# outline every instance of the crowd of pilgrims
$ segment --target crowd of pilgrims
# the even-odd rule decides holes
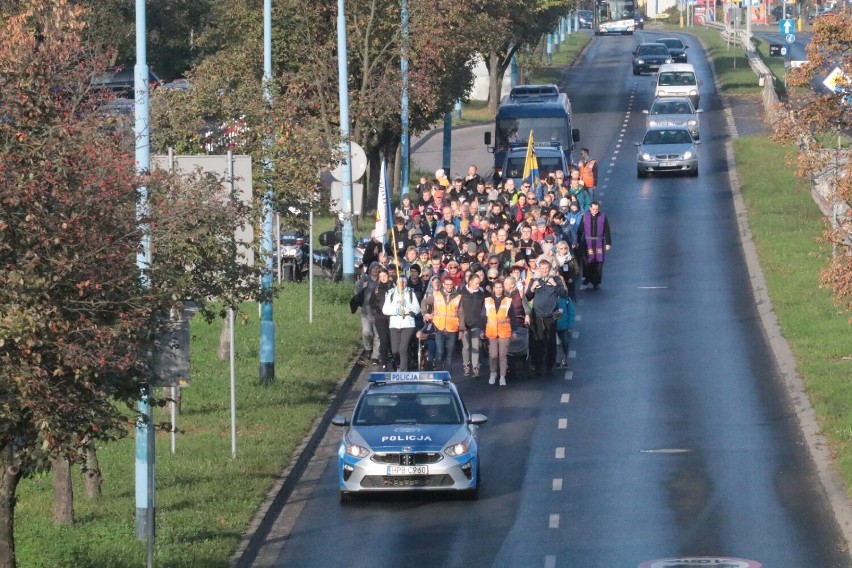
[[[449,180],[440,169],[433,180],[422,177],[415,196],[404,195],[394,213],[393,226],[382,239],[374,233],[363,254],[364,273],[359,277],[351,303],[353,312],[360,308],[363,348],[361,363],[386,370],[450,369],[457,346],[461,342],[463,376],[483,376],[487,365],[489,383],[505,386],[513,354],[518,356],[535,376],[547,376],[557,367],[567,368],[577,287],[599,288],[605,255],[611,244],[609,223],[593,196],[597,169],[584,148],[583,161],[566,173],[558,171],[545,174],[538,184],[525,180],[519,186],[509,178],[498,188],[478,175],[476,166],[470,166],[467,176]]]

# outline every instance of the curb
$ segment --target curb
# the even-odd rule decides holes
[[[836,522],[846,543],[845,550],[849,553],[852,540],[852,501],[847,494],[844,482],[835,468],[829,446],[823,436],[803,380],[796,370],[796,360],[788,343],[783,335],[776,315],[773,308],[748,222],[748,212],[741,192],[731,134],[725,141],[726,159],[729,166],[728,175],[731,188],[740,241],[746,263],[753,295],[763,331],[773,355],[789,402],[794,409],[799,427],[814,465],[820,482]],[[727,123],[734,126],[732,134],[736,138],[736,130],[731,110],[725,98],[720,96]],[[721,93],[721,86],[712,63],[710,67],[717,93]],[[706,47],[697,36],[693,36],[702,46],[706,52]]]
[[[229,565],[233,568],[248,568],[252,566],[266,538],[269,534],[282,508],[296,488],[305,470],[309,464],[333,417],[345,399],[352,386],[360,375],[362,368],[356,363],[361,354],[360,348],[350,361],[347,375],[340,380],[328,399],[328,404],[324,413],[317,417],[302,442],[293,452],[290,463],[278,477],[252,518],[245,532],[241,535],[239,545],[230,558]]]

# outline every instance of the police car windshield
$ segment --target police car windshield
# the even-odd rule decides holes
[[[356,410],[353,422],[354,426],[373,426],[397,424],[459,424],[463,423],[461,410],[452,394],[448,393],[411,393],[378,393],[365,395],[361,400]]]

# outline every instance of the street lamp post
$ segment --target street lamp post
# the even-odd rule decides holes
[[[275,379],[275,327],[273,315],[273,305],[271,299],[266,299],[261,305],[260,339],[260,384],[272,384]],[[262,245],[266,270],[262,279],[262,286],[264,290],[271,290],[273,279],[272,273],[273,265],[273,216],[274,199],[270,180],[268,180],[264,202],[264,213]],[[267,106],[271,106],[272,98],[271,90],[272,74],[271,35],[271,0],[264,0],[264,67],[263,82],[264,98]],[[270,157],[267,156],[265,166],[268,174],[271,168]],[[271,140],[268,136],[265,143],[267,153],[270,151]]]
[[[339,91],[341,148],[343,154],[342,159],[342,211],[343,215],[342,244],[343,278],[345,282],[354,282],[354,266],[353,233],[351,221],[352,211],[352,182],[350,130],[349,129],[347,39],[344,0],[338,0],[337,34]]]
[[[402,83],[401,104],[401,158],[400,195],[406,195],[409,190],[409,157],[410,153],[409,140],[409,82],[408,71],[409,25],[408,0],[402,0],[401,15],[401,76]]]

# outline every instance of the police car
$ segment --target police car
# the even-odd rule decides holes
[[[355,493],[409,491],[456,491],[470,499],[477,499],[480,485],[480,468],[477,439],[477,428],[488,420],[485,415],[469,414],[448,372],[425,372],[371,373],[366,387],[358,399],[351,421],[344,416],[336,416],[331,423],[346,428],[338,449],[338,472],[341,501],[349,501]]]

